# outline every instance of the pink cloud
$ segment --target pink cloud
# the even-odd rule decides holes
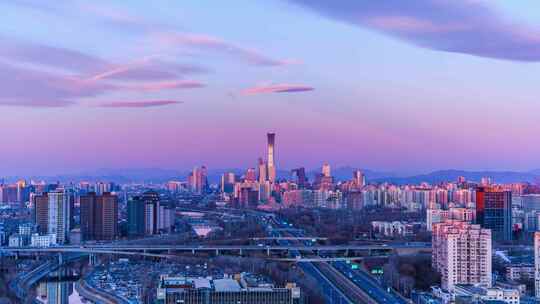
[[[444,33],[450,31],[456,31],[468,29],[468,26],[464,24],[453,24],[449,23],[445,24],[436,24],[429,20],[425,20],[417,18],[405,16],[375,16],[377,17],[368,18],[366,23],[373,27],[390,31],[414,33]]]
[[[141,83],[130,85],[125,85],[121,87],[132,90],[147,91],[157,91],[169,89],[183,89],[200,88],[206,86],[202,83],[197,81],[189,80],[181,80],[177,81],[167,81],[148,83]]]
[[[258,94],[277,93],[291,93],[311,91],[315,89],[312,87],[303,85],[287,84],[277,84],[273,85],[267,85],[257,86],[243,90],[242,93],[244,95],[254,95]]]
[[[184,103],[180,101],[168,100],[149,100],[147,101],[116,101],[104,103],[100,104],[99,107],[114,108],[140,108],[157,107],[171,105],[179,104]]]
[[[27,69],[0,63],[0,101],[3,105],[43,107],[60,106],[65,106],[73,104],[79,98],[94,97],[119,88],[112,85],[104,83],[90,83],[84,82],[77,78],[33,69]]]
[[[281,66],[301,63],[300,61],[292,59],[274,59],[254,49],[239,46],[219,38],[207,35],[197,34],[166,33],[157,35],[159,41],[170,46],[185,46],[218,52],[238,57],[253,65],[262,66]]]

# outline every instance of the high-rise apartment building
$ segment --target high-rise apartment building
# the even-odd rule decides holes
[[[427,230],[431,232],[433,224],[447,221],[448,220],[456,220],[474,223],[476,214],[474,209],[463,208],[459,207],[452,207],[448,209],[434,209],[428,208],[426,211],[426,222]]]
[[[540,298],[540,232],[535,232],[534,237],[534,252],[535,274],[535,296],[537,299]]]
[[[484,228],[491,230],[494,240],[499,241],[508,241],[512,239],[512,192],[493,187],[478,187],[476,190],[476,222]]]
[[[169,229],[174,223],[173,216],[174,214],[172,209],[168,206],[161,204],[159,194],[154,191],[147,191],[141,195],[131,198],[128,202],[128,235],[132,237],[147,235],[157,234],[160,229]]]
[[[47,192],[42,194],[33,196],[34,220],[34,221],[37,226],[37,232],[42,235],[48,233],[48,223],[49,201]]]
[[[275,133],[268,133],[267,136],[268,153],[267,157],[267,170],[268,180],[273,183],[276,179],[276,171],[274,159],[275,155]]]
[[[268,180],[267,171],[267,165],[263,160],[262,158],[259,158],[258,163],[258,180],[260,184],[262,184],[266,181]]]
[[[81,220],[81,232],[84,240],[114,240],[118,234],[118,201],[117,196],[105,191],[102,195],[96,195],[95,191],[85,195],[81,196],[80,200]]]
[[[160,199],[158,193],[154,191],[146,191],[141,197],[144,203],[144,229],[145,235],[157,234],[159,229],[159,222],[158,224],[159,219]]]
[[[236,178],[234,173],[232,172],[226,172],[225,174],[224,172],[221,178],[221,191],[225,193],[232,193],[234,190],[234,185],[236,181]]]
[[[491,287],[492,283],[492,248],[491,231],[488,229],[483,229],[480,225],[459,221],[450,220],[442,223],[437,223],[433,225],[432,239],[432,262],[433,266],[441,275],[441,284],[443,289],[453,291],[455,285],[460,284],[476,284],[487,287]]]
[[[137,237],[145,235],[145,203],[141,196],[136,196],[128,200],[127,210],[128,214],[128,236],[133,237]]]
[[[48,193],[48,234],[55,235],[56,237],[56,243],[61,244],[69,243],[69,234],[71,226],[71,206],[68,193],[63,189],[57,189]]]
[[[106,192],[101,195],[97,197],[97,206],[96,211],[97,215],[96,224],[98,228],[97,239],[102,240],[113,240],[117,237],[118,233],[118,199],[116,195]]]
[[[200,194],[204,193],[207,189],[208,185],[207,174],[207,168],[204,166],[200,167],[195,167],[191,173],[188,179],[190,190],[194,193]]]
[[[82,237],[84,241],[96,239],[96,221],[95,217],[97,216],[96,207],[96,196],[97,196],[95,192],[91,192],[87,194],[80,196],[79,200],[80,208],[80,225]]]

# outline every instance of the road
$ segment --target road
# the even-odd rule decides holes
[[[298,266],[303,272],[317,281],[317,286],[328,304],[350,304],[354,303],[328,278],[311,262],[307,262],[305,263],[299,263]],[[296,250],[290,250],[288,256],[295,259],[301,255],[300,251]],[[289,240],[279,239],[277,244],[284,246],[291,246],[291,241]],[[273,229],[271,233],[271,237],[282,237],[281,231]],[[277,220],[273,219],[273,226],[280,227],[284,227],[285,225]]]
[[[361,270],[352,270],[349,264],[345,262],[340,261],[338,262],[331,262],[332,266],[345,276],[349,278],[355,285],[359,287],[373,299],[378,303],[391,304],[406,304],[407,302],[400,297],[385,289],[376,281],[368,274]]]
[[[153,251],[214,251],[218,250],[249,251],[285,251],[289,250],[304,251],[327,251],[382,250],[390,250],[403,248],[422,249],[430,249],[431,247],[424,244],[408,243],[409,244],[355,245],[313,245],[305,243],[305,245],[292,245],[288,242],[284,243],[278,242],[279,245],[268,245],[264,246],[258,245],[140,245],[132,244],[128,245],[118,244],[109,244],[87,245],[75,246],[71,245],[67,246],[35,247],[0,247],[0,251],[7,252],[70,252],[91,253],[95,251]]]
[[[334,286],[339,286],[349,299],[353,301],[363,303],[392,304],[404,304],[408,302],[392,291],[389,291],[384,288],[368,274],[360,270],[352,270],[349,264],[344,261],[335,261],[328,263],[320,263],[316,264],[310,263],[301,263],[298,265],[311,265],[316,268],[322,269],[325,274],[321,273],[326,279],[334,282]],[[432,246],[428,243],[406,243],[404,244],[390,244],[376,245],[380,248],[418,248]],[[332,269],[341,274],[341,276],[334,273]],[[302,236],[301,234],[293,233],[294,236]],[[364,298],[368,295],[369,299]],[[363,300],[358,300],[363,298]]]

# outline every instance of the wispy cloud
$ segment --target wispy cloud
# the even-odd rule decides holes
[[[184,102],[172,100],[148,100],[146,101],[116,101],[103,103],[97,106],[108,108],[139,108],[158,107],[170,105],[180,104]]]
[[[417,0],[413,1],[391,0],[364,1],[350,0],[337,1],[317,0],[289,0],[290,2],[301,5],[328,17],[355,25],[375,30],[421,47],[440,51],[462,53],[476,56],[506,60],[523,61],[540,61],[540,30],[507,21],[488,1],[468,0]]]
[[[99,72],[87,78],[87,80],[97,81],[106,79],[115,80],[132,80],[136,81],[147,80],[156,80],[173,79],[191,74],[198,74],[207,73],[211,70],[195,64],[186,64],[170,62],[166,62],[156,59],[148,58],[144,58],[134,62],[118,65],[111,66],[107,69]]]
[[[163,44],[174,47],[188,47],[217,52],[237,57],[253,65],[260,66],[281,66],[300,63],[300,60],[290,59],[276,59],[268,56],[254,49],[240,46],[216,37],[200,34],[170,33],[160,33],[153,35]]]
[[[152,92],[166,90],[201,88],[206,85],[201,82],[182,78],[187,74],[206,73],[207,69],[198,65],[164,61],[158,56],[149,56],[132,62],[121,64],[115,64],[101,58],[70,49],[20,41],[0,36],[0,105],[9,106],[48,107],[61,107],[76,104],[79,100],[97,97],[103,97],[109,93],[122,91],[143,92]]]
[[[246,89],[241,92],[244,95],[254,95],[258,94],[277,93],[292,93],[312,91],[315,89],[312,87],[303,85],[287,84],[275,84],[273,85],[261,85]]]
[[[110,63],[97,57],[75,50],[59,47],[55,47],[37,43],[30,43],[11,38],[0,36],[0,57],[11,62],[17,62],[27,64],[38,65],[51,68],[59,68],[72,71],[83,72],[93,71],[106,68]]]
[[[2,87],[0,90],[0,102],[4,105],[10,105],[31,106],[38,107],[65,106],[73,104],[78,98],[93,97],[103,94],[116,88],[110,84],[100,83],[85,83],[73,77],[54,74],[49,72],[32,69],[23,68],[0,63],[0,83]]]
[[[124,85],[123,88],[138,91],[157,91],[175,89],[186,89],[201,88],[205,86],[203,83],[197,81],[187,80],[180,80],[176,81],[164,81],[160,82],[140,83],[132,85]]]

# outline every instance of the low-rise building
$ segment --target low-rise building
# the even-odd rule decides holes
[[[161,276],[157,291],[157,300],[162,303],[169,304],[183,303],[188,304],[213,304],[222,303],[265,304],[293,304],[300,303],[300,289],[294,284],[287,284],[287,286],[282,288],[275,287],[266,283],[262,285],[257,284],[253,285],[253,281],[247,278],[245,274],[241,274],[233,278],[225,277],[220,279],[208,278],[178,277]]]
[[[487,301],[501,301],[508,304],[520,304],[520,291],[516,289],[510,289],[498,287],[490,287],[488,288],[479,286],[469,285],[456,285],[454,289],[454,295],[456,303],[481,303]]]
[[[24,238],[22,235],[18,234],[13,234],[9,236],[8,246],[11,247],[22,247],[25,245],[24,242]]]
[[[31,246],[34,247],[49,247],[53,245],[56,245],[56,236],[54,235],[40,235],[36,233],[31,236]]]
[[[506,279],[509,280],[514,281],[522,279],[534,279],[535,272],[535,268],[534,264],[511,264],[506,267]]]

